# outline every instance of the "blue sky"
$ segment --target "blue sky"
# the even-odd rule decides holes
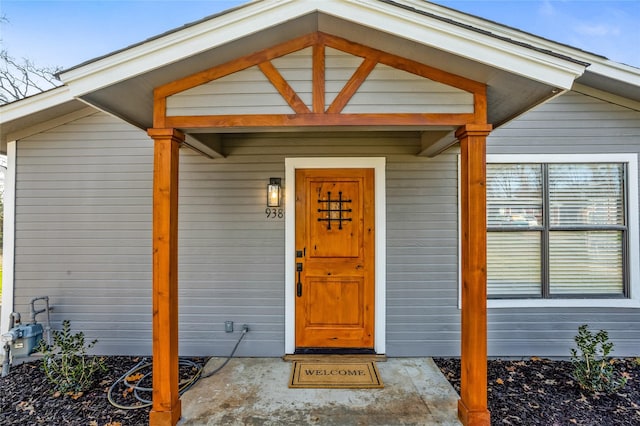
[[[67,68],[138,42],[161,33],[245,2],[241,1],[204,0],[197,1],[187,0],[0,0],[0,13],[10,21],[2,24],[0,36],[3,46],[12,56],[28,58],[40,66],[59,66]],[[640,68],[640,0],[613,1],[577,0],[496,0],[490,1],[442,0],[433,2],[604,56],[616,61]]]

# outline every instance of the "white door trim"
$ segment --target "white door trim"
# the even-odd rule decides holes
[[[285,310],[285,354],[292,354],[295,350],[295,265],[295,169],[332,168],[373,168],[375,183],[375,312],[374,351],[379,354],[386,354],[386,179],[385,175],[386,159],[382,157],[344,157],[338,158],[321,157],[317,158],[285,158]]]

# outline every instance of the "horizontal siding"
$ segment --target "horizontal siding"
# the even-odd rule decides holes
[[[488,140],[487,152],[491,154],[521,154],[640,153],[640,112],[574,92],[570,92],[538,107],[505,126],[493,131]],[[581,324],[589,324],[592,330],[606,329],[615,345],[615,353],[620,356],[638,356],[640,348],[640,316],[637,309],[585,308],[548,308],[542,309],[521,308],[517,309],[489,309],[489,334],[488,349],[490,356],[519,356],[536,355],[568,357],[570,348],[574,346],[573,338]],[[629,260],[638,264],[640,259]]]
[[[72,330],[82,330],[88,339],[100,339],[96,351],[102,353],[149,354],[151,334],[151,255],[152,143],[142,131],[104,114],[93,115],[17,142],[16,229],[15,262],[15,310],[27,315],[31,298],[47,295],[54,309],[51,316],[54,328],[59,328],[62,320],[70,319]]]
[[[258,67],[254,66],[245,70],[237,72],[213,81],[187,90],[167,98],[167,116],[214,115],[260,114],[264,113],[275,114],[290,114],[294,112]]]
[[[358,68],[363,63],[363,58],[357,56],[351,55],[336,49],[325,47],[325,111],[330,106],[345,85]]]
[[[313,48],[310,47],[272,60],[272,63],[279,72],[302,101],[312,110],[312,52]]]
[[[329,136],[322,134],[302,134],[226,135],[224,144],[227,157],[223,160],[209,160],[186,151],[181,155],[180,196],[180,288],[189,298],[189,303],[181,302],[181,329],[207,329],[201,336],[214,351],[224,352],[232,342],[221,327],[225,320],[249,324],[252,330],[239,349],[240,354],[282,355],[284,344],[284,220],[266,220],[264,213],[264,193],[269,177],[284,177],[284,157],[338,156],[383,156],[387,157],[388,281],[388,353],[393,356],[432,353],[440,353],[442,346],[432,342],[450,340],[444,345],[451,348],[459,346],[459,333],[444,333],[440,326],[426,329],[425,323],[439,324],[452,330],[459,330],[459,313],[457,309],[457,270],[455,256],[457,251],[456,192],[456,156],[451,155],[430,159],[416,157],[419,147],[419,136],[414,133],[334,133]],[[181,348],[197,352],[204,349],[195,341],[181,343]],[[401,343],[413,335],[420,337],[405,348]],[[408,299],[413,307],[402,306]],[[451,253],[455,258],[448,258],[442,253]],[[448,187],[444,188],[438,183],[445,181]]]
[[[473,113],[473,95],[468,92],[378,63],[342,112],[348,113]],[[193,115],[260,114],[292,114],[293,110],[264,75],[258,67],[255,66],[167,97],[167,116]],[[310,47],[270,61],[307,107],[312,110],[312,48]],[[329,107],[364,60],[360,57],[326,47],[325,52],[325,108]]]
[[[238,334],[225,334],[222,325],[227,320],[249,325],[252,330],[239,349],[238,355],[281,356],[284,348],[284,220],[266,220],[263,194],[269,177],[284,176],[284,157],[307,156],[383,156],[387,158],[388,216],[388,346],[390,355],[447,354],[459,347],[459,317],[456,286],[456,156],[447,154],[434,159],[416,157],[420,144],[418,133],[337,133],[327,134],[301,134],[227,135],[224,140],[226,159],[209,160],[188,150],[181,150],[179,242],[180,350],[183,355],[227,355],[234,345]],[[151,349],[151,238],[152,144],[145,134],[100,113],[18,143],[17,233],[16,256],[16,310],[27,313],[30,298],[47,294],[55,307],[52,319],[56,328],[63,319],[71,319],[73,328],[84,331],[89,339],[98,338],[97,353],[148,354]],[[89,130],[95,126],[102,130],[99,137]]]
[[[494,131],[489,138],[487,153],[506,154],[514,154],[529,153],[533,154],[596,153],[638,152],[638,142],[640,138],[640,112],[616,105],[574,92],[570,92],[545,104],[541,105],[514,121]]]
[[[469,113],[473,113],[473,97],[471,93],[400,70],[379,63],[373,70],[344,109],[344,113]]]
[[[239,348],[239,356],[281,356],[284,348],[284,220],[265,219],[264,190],[269,177],[284,177],[285,157],[342,156],[384,156],[387,161],[387,351],[390,356],[448,356],[460,354],[460,314],[458,300],[457,150],[451,149],[433,159],[415,156],[421,147],[418,133],[269,133],[258,135],[231,134],[224,137],[225,158],[212,160],[181,149],[180,174],[179,265],[180,297],[180,350],[182,355],[227,355],[239,335],[223,333],[224,320],[249,325],[252,330]],[[16,310],[26,314],[31,297],[49,295],[54,306],[54,328],[64,319],[70,319],[73,327],[100,341],[96,350],[103,353],[148,354],[151,350],[151,237],[152,143],[143,132],[103,114],[97,114],[18,142],[16,220]],[[578,94],[568,94],[540,107],[491,135],[488,149],[490,153],[563,152],[638,152],[638,113]],[[636,309],[492,309],[489,313],[489,353],[493,356],[567,356],[578,325],[585,323],[608,330],[619,354],[637,354],[640,329]],[[574,119],[593,129],[579,137],[575,134],[581,127]],[[554,129],[541,131],[541,122]],[[619,127],[607,120],[620,121]]]

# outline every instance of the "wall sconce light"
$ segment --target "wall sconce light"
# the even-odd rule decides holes
[[[280,207],[281,203],[281,178],[270,178],[270,181],[267,187],[267,207]]]

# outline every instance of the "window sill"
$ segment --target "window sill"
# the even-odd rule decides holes
[[[636,299],[505,299],[501,300],[487,300],[487,309],[500,308],[578,308],[582,307],[589,308],[636,308],[640,309],[640,300]]]

